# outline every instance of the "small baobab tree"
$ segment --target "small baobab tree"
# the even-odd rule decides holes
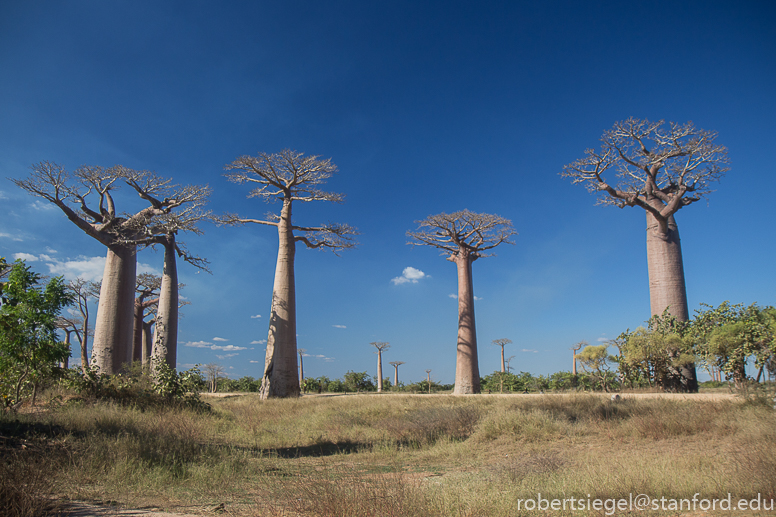
[[[588,346],[588,342],[583,340],[577,343],[569,349],[573,351],[572,375],[577,376],[578,373],[577,368],[577,355],[578,351],[584,347]]]
[[[512,341],[503,337],[502,339],[497,339],[492,341],[492,345],[500,346],[501,350],[501,373],[508,371],[506,369],[504,346],[512,343]]]
[[[393,361],[388,364],[390,364],[395,367],[394,386],[398,386],[398,368],[401,364],[402,365],[406,363],[402,361]]]
[[[681,245],[675,215],[679,209],[699,201],[712,191],[711,184],[719,180],[728,169],[727,148],[715,143],[717,133],[696,128],[691,121],[683,125],[670,122],[666,128],[664,121],[653,122],[630,118],[616,124],[601,137],[601,150],[586,149],[584,157],[563,167],[562,176],[585,185],[590,193],[599,193],[598,203],[622,208],[636,206],[645,210],[647,221],[647,250],[651,312],[652,316],[660,316],[666,308],[678,321],[688,321],[689,317]],[[674,390],[698,391],[694,363],[682,367],[675,375]],[[606,177],[613,168],[617,183],[610,182]]]
[[[207,379],[208,387],[208,391],[212,393],[217,392],[218,386],[218,380],[222,378],[225,373],[225,368],[217,363],[207,363],[203,368]]]
[[[508,239],[515,234],[511,221],[496,215],[472,212],[465,210],[449,214],[443,213],[418,221],[419,230],[406,232],[412,245],[426,245],[441,249],[448,260],[456,264],[458,275],[458,328],[455,394],[480,393],[480,383],[474,310],[474,295],[472,279],[472,263],[479,258],[491,256],[485,252],[503,243],[513,243]]]
[[[134,306],[134,316],[133,349],[132,358],[133,362],[141,362],[146,365],[143,347],[143,338],[144,334],[145,318],[150,309],[154,308],[158,304],[159,298],[159,289],[161,282],[161,277],[148,273],[142,273],[136,276],[136,294]]]
[[[307,350],[303,348],[299,348],[297,351],[299,356],[299,377],[300,389],[303,389],[304,385],[304,379],[303,360],[303,356],[306,354]]]
[[[326,224],[314,227],[295,225],[292,220],[292,208],[295,201],[301,203],[316,201],[342,202],[345,198],[341,194],[325,192],[318,188],[337,171],[337,167],[328,159],[322,159],[318,156],[305,156],[301,153],[287,149],[278,153],[270,154],[262,153],[257,156],[243,156],[225,166],[227,179],[238,184],[248,183],[255,186],[247,197],[260,199],[266,202],[279,201],[283,204],[279,215],[270,214],[267,219],[251,219],[228,213],[218,219],[221,224],[241,225],[249,222],[276,227],[279,239],[278,254],[274,282],[264,371],[261,389],[261,398],[299,396],[300,390],[297,373],[296,308],[294,264],[296,243],[300,242],[309,248],[339,250],[356,247],[352,237],[358,233],[353,227],[342,224]]]
[[[382,356],[382,352],[390,348],[390,344],[387,342],[371,342],[370,345],[377,349],[375,353],[378,355],[377,370],[377,391],[381,393],[383,389]]]
[[[431,383],[430,374],[432,370],[431,369],[427,369],[424,371],[428,374],[427,375],[428,393],[431,394]]]
[[[74,333],[79,342],[82,371],[86,372],[89,366],[88,345],[88,337],[94,334],[90,327],[90,319],[89,304],[90,300],[98,300],[100,291],[100,283],[86,280],[82,278],[76,278],[68,282],[66,288],[73,301],[74,309],[68,309],[67,314],[60,316],[58,324],[67,334],[66,340],[69,345],[70,333]]]
[[[515,356],[513,355],[506,359],[506,371],[509,373],[511,373],[512,369],[511,365],[510,367],[511,360],[515,358]]]
[[[95,325],[92,362],[102,373],[114,374],[132,360],[133,329],[137,247],[150,244],[153,237],[167,232],[158,219],[176,208],[201,198],[203,187],[190,187],[180,188],[171,184],[171,180],[159,177],[153,172],[132,170],[119,165],[112,167],[84,166],[71,173],[55,163],[44,161],[32,166],[28,178],[11,180],[19,187],[54,204],[79,228],[107,248],[106,263],[103,276]],[[122,183],[130,186],[148,205],[132,214],[123,214],[117,211],[113,194]],[[97,198],[96,203],[92,203],[94,194]]]

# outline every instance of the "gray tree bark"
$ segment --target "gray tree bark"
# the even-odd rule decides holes
[[[478,362],[472,272],[472,263],[477,257],[472,255],[466,248],[461,247],[458,253],[449,259],[457,265],[458,281],[458,326],[457,349],[456,372],[454,394],[472,394],[480,392],[480,380]]]
[[[95,323],[95,331],[92,361],[101,373],[111,374],[120,372],[125,365],[131,363],[134,311],[133,312],[136,277],[136,246],[132,245],[127,246],[111,245],[108,249],[101,288],[97,315]]]
[[[162,276],[152,352],[152,367],[156,361],[165,361],[170,368],[175,369],[177,364],[177,343],[179,308],[179,289],[176,257],[175,238],[173,234],[168,234],[164,243],[164,268]]]
[[[291,219],[291,199],[284,199],[278,226],[279,247],[275,274],[264,372],[261,389],[261,398],[280,397],[295,397],[300,395],[300,388],[297,376],[298,367],[297,358],[295,287],[294,267],[295,241]]]

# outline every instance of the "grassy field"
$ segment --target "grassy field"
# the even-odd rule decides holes
[[[20,508],[15,514],[55,513],[57,503],[79,500],[137,508],[161,508],[187,514],[306,516],[426,516],[615,515],[731,515],[727,512],[702,512],[699,501],[694,512],[672,510],[670,499],[727,499],[776,499],[776,411],[763,400],[710,400],[702,397],[644,398],[626,395],[617,403],[602,395],[554,395],[533,396],[367,395],[307,396],[300,399],[261,401],[253,394],[207,399],[213,411],[199,412],[183,409],[133,409],[105,403],[72,403],[0,420],[0,502],[3,508]],[[648,512],[614,507],[605,500],[597,511],[594,499],[629,499],[631,493],[666,499],[661,510]],[[567,510],[530,509],[548,505],[554,499],[567,499]],[[776,511],[760,510],[739,515],[776,515]]]

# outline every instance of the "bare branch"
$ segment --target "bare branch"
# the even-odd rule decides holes
[[[563,167],[562,176],[571,179],[573,183],[583,183],[591,193],[601,193],[598,204],[619,206],[639,206],[650,212],[660,221],[665,221],[679,209],[700,200],[711,192],[710,184],[717,181],[729,170],[726,147],[714,143],[717,133],[695,128],[691,121],[685,124],[669,123],[667,129],[663,120],[655,122],[630,118],[616,124],[602,135],[601,153],[597,153],[590,149],[585,151],[585,157]],[[613,168],[618,182],[615,186],[605,180],[603,174]]]
[[[453,257],[462,252],[467,253],[475,259],[492,255],[483,253],[503,243],[514,244],[509,238],[516,234],[510,220],[496,215],[470,212],[468,209],[449,214],[443,213],[431,216],[423,220],[415,222],[419,224],[419,229],[415,231],[408,231],[407,235],[412,239],[408,244],[415,245],[428,245],[443,250],[443,254]]]

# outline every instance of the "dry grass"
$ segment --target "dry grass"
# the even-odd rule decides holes
[[[199,513],[222,505],[227,513],[236,515],[341,516],[393,515],[454,516],[543,515],[518,508],[518,500],[533,497],[561,498],[573,496],[616,498],[643,493],[656,497],[683,498],[699,493],[704,497],[776,497],[776,413],[768,406],[735,401],[629,397],[617,403],[596,395],[549,395],[542,397],[470,397],[401,395],[318,397],[263,402],[251,395],[210,400],[215,411],[205,415],[181,409],[140,411],[111,405],[73,406],[22,417],[22,424],[0,420],[0,436],[23,424],[56,445],[58,453],[47,456],[48,465],[14,448],[13,469],[59,474],[57,483],[42,475],[39,488],[19,490],[21,481],[7,476],[2,489],[44,495],[53,492],[73,499],[115,501],[125,505],[176,508],[185,513]]]

